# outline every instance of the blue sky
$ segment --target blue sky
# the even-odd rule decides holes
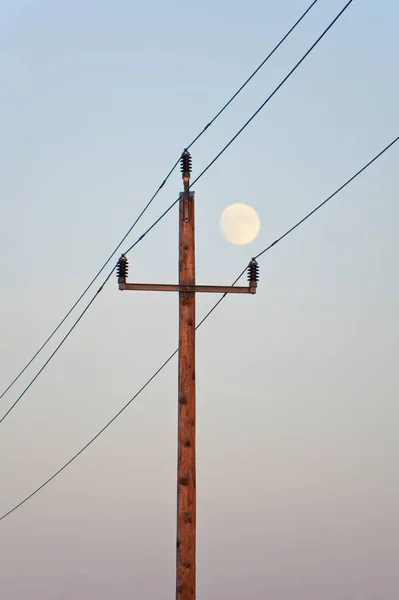
[[[393,149],[307,223],[260,260],[260,285],[256,297],[229,297],[198,332],[198,598],[236,600],[269,597],[275,600],[394,600],[399,584],[395,558],[398,552],[399,446],[397,435],[398,282],[398,148]],[[306,2],[206,1],[197,4],[84,1],[16,1],[0,3],[1,145],[1,309],[0,380],[5,387],[70,307],[157,188],[186,144],[200,131],[306,8]],[[330,33],[249,127],[196,186],[197,282],[229,285],[252,257],[332,192],[398,135],[398,3],[355,0]],[[115,424],[80,459],[29,503],[0,523],[1,596],[5,598],[49,600],[140,597],[149,600],[174,594],[176,434],[176,361],[172,363]],[[116,413],[175,348],[177,341],[177,298],[172,295],[119,293],[113,277],[75,332],[0,429],[0,512],[5,512],[61,466]],[[192,150],[194,176],[205,167],[300,58],[344,4],[335,0],[320,0],[302,25]],[[130,255],[130,274],[135,280],[174,282],[177,276],[177,211],[172,211]],[[261,233],[253,245],[240,247],[227,244],[218,228],[222,208],[235,201],[251,204],[261,217]],[[177,171],[129,238],[129,246],[177,196],[182,182]],[[36,371],[33,367],[1,402],[2,414]],[[197,298],[199,319],[216,298]]]

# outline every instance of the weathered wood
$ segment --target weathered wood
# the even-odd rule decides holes
[[[179,339],[178,424],[178,461],[177,494],[177,537],[176,600],[194,600],[196,596],[196,437],[195,433],[196,421],[195,348],[195,292],[179,291]],[[194,193],[188,191],[188,180],[184,179],[185,191],[180,197],[179,210],[179,285],[195,286],[195,240],[194,217]]]

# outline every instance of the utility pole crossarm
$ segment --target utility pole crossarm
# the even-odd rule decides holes
[[[179,341],[178,390],[178,451],[177,486],[176,600],[196,600],[196,403],[195,362],[195,304],[196,294],[204,292],[226,294],[230,293],[241,294],[255,294],[259,277],[258,263],[253,258],[247,267],[248,286],[224,286],[196,285],[195,276],[195,238],[194,215],[194,192],[190,191],[191,156],[186,149],[181,156],[181,168],[184,185],[184,192],[180,194],[179,207],[179,283],[175,285],[163,284],[127,283],[128,263],[126,256],[122,253],[117,266],[118,290],[179,292]]]
[[[144,291],[182,292],[207,293],[218,293],[223,294],[227,293],[246,294],[256,294],[256,285],[250,286],[218,286],[196,285],[180,285],[133,283],[119,283],[119,290]]]
[[[126,256],[122,255],[118,261],[117,272],[119,290],[142,291],[180,292],[201,293],[216,293],[225,294],[229,293],[242,294],[255,294],[259,277],[259,269],[258,264],[255,259],[251,260],[247,268],[248,282],[248,286],[226,286],[204,285],[197,285],[194,283],[185,283],[182,281],[178,284],[160,284],[138,283],[127,283],[128,263]]]

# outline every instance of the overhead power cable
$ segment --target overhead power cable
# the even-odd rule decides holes
[[[317,2],[319,0],[314,0],[294,24],[277,44],[247,79],[244,83],[204,128],[193,140],[187,147],[188,151],[203,134],[218,118],[255,76],[258,72],[273,55],[310,11]]]
[[[98,433],[78,452],[66,463],[42,484],[15,506],[0,517],[0,521],[7,517],[32,498],[53,480],[73,462],[114,422],[149,385],[174,357],[178,352],[177,348],[138,391]],[[271,244],[258,253],[255,258],[259,258],[285,238],[337,195],[375,162],[395,144],[399,141],[399,135],[381,151],[334,192],[293,226],[291,227]],[[196,330],[204,323],[220,304],[227,294],[223,294],[219,299],[196,326]],[[232,285],[236,284],[245,272],[246,268],[238,275]]]
[[[6,394],[32,363],[47,345],[71,314],[90,289],[120,248],[164,186],[172,174],[179,163],[180,157],[179,157],[153,195],[144,207],[141,212],[126,233],[87,286],[69,310],[48,337],[9,385],[5,389],[0,396],[0,400]],[[248,84],[268,61],[296,28],[319,0],[313,0],[313,1],[271,51],[226,103],[192,141],[188,144],[187,149],[191,148],[213,124]]]
[[[261,111],[282,87],[309,55],[334,25],[351,4],[354,0],[349,0],[334,19],[330,23],[302,57],[289,72],[273,91],[229,141],[222,149],[190,184],[188,189],[191,189],[203,176],[224,153]],[[179,196],[142,235],[130,246],[124,254],[126,254],[132,250],[170,211],[179,201]]]
[[[309,49],[289,72],[275,89],[222,149],[191,183],[187,188],[190,189],[195,185],[223,154],[240,135],[286,82],[333,26],[353,1],[349,1],[328,26],[312,45]],[[63,339],[56,349],[39,372],[23,391],[0,421],[0,423],[5,419],[21,399],[37,377],[49,363],[56,353],[66,340],[70,334],[94,300],[94,297]],[[146,235],[164,218],[179,201],[179,196],[175,200],[156,220],[123,254],[128,253],[143,240]],[[115,266],[102,285],[100,291],[111,276]],[[97,298],[98,291],[95,296]]]
[[[53,358],[58,351],[75,328],[88,310],[91,306],[98,295],[102,290],[104,286],[110,278],[115,268],[113,268],[106,278],[103,283],[78,317],[68,331],[54,350],[36,374],[1,418],[0,420],[0,424],[5,420],[10,413],[37,379]]]

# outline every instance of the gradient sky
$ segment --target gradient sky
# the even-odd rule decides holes
[[[397,600],[399,587],[398,352],[398,224],[399,147],[395,147],[305,225],[260,259],[260,284],[256,297],[229,296],[198,332],[197,354],[198,470],[198,598],[202,600]],[[182,150],[220,108],[306,8],[305,0],[172,2],[3,0],[0,4],[1,146],[1,306],[0,383],[3,390],[67,311],[154,192]],[[399,8],[397,1],[356,0],[335,27],[252,124],[196,186],[198,283],[230,284],[250,259],[333,191],[399,134],[398,26]],[[174,598],[177,392],[176,359],[88,451],[37,496],[0,524],[0,596],[6,600],[134,599]],[[177,296],[119,292],[114,276],[68,341],[0,428],[0,513],[7,511],[61,466],[118,411],[177,346]],[[208,133],[192,149],[194,175],[198,174],[275,87],[345,3],[341,0],[320,0],[308,18]],[[131,279],[153,282],[177,281],[177,213],[174,209],[130,255]],[[254,244],[240,247],[227,244],[218,229],[222,208],[233,202],[251,203],[261,217],[261,233]],[[183,185],[177,171],[123,248],[131,244],[177,196]],[[53,349],[56,340],[0,403],[2,415]],[[199,319],[217,298],[198,297]]]

